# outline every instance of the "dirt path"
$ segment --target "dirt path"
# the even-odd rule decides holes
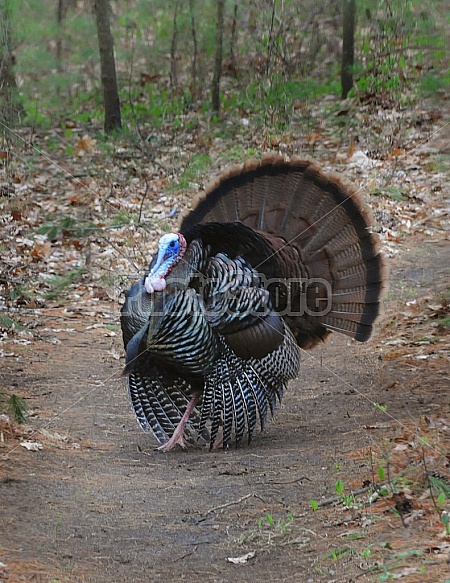
[[[343,508],[330,505],[313,512],[308,501],[333,498],[338,478],[360,488],[371,474],[369,458],[355,455],[355,451],[382,442],[405,422],[442,411],[448,415],[448,382],[441,368],[427,370],[425,385],[421,380],[424,370],[408,366],[402,359],[381,360],[380,338],[389,337],[393,328],[385,328],[371,345],[362,347],[337,336],[310,354],[304,354],[300,377],[292,386],[267,433],[256,438],[250,447],[210,453],[201,448],[163,454],[154,451],[152,439],[141,432],[130,410],[122,380],[117,375],[123,361],[114,358],[121,350],[119,337],[111,337],[104,325],[115,321],[116,316],[100,317],[111,305],[99,305],[98,314],[51,310],[36,328],[42,339],[29,346],[16,346],[20,357],[4,359],[3,384],[21,388],[33,413],[26,436],[3,429],[1,480],[1,530],[0,581],[85,582],[145,582],[152,581],[263,582],[277,580],[293,582],[380,580],[369,573],[364,555],[348,551],[340,560],[336,552],[352,535],[366,529],[363,549],[387,535],[361,523],[362,517]],[[387,319],[396,312],[398,302],[405,299],[405,282],[421,295],[439,292],[448,281],[448,263],[444,246],[421,245],[403,253],[401,261],[394,262]],[[42,444],[40,451],[30,451],[19,445],[19,438]],[[233,564],[229,559],[255,553],[245,563]],[[416,535],[396,521],[401,537]],[[386,403],[388,414],[375,407],[373,403]],[[404,581],[438,581],[424,578]]]

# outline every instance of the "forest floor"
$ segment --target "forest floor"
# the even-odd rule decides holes
[[[197,186],[192,160],[197,148],[208,153],[208,162],[216,170],[236,157],[217,159],[217,151],[230,151],[230,143],[220,139],[188,143],[185,135],[165,148],[166,159],[142,160],[124,147],[109,153],[87,135],[53,132],[21,136],[24,151],[2,186],[2,280],[3,290],[0,392],[24,398],[29,412],[24,425],[5,414],[0,417],[0,582],[126,582],[175,581],[223,583],[388,581],[397,578],[409,583],[450,581],[450,532],[445,523],[450,512],[449,249],[449,134],[446,115],[424,107],[422,123],[407,125],[414,137],[397,146],[396,159],[374,159],[346,144],[338,156],[325,135],[310,135],[306,152],[361,184],[390,173],[381,195],[372,188],[370,197],[390,266],[390,286],[378,332],[368,345],[361,345],[336,335],[312,352],[304,352],[300,375],[290,386],[272,424],[247,447],[210,452],[201,446],[165,454],[154,450],[155,440],[140,431],[129,406],[121,372],[123,361],[116,296],[129,284],[124,275],[146,265],[159,233],[173,227]],[[301,148],[293,138],[260,136],[257,131],[246,143],[247,151],[280,150],[291,155]],[[170,182],[186,182],[184,189],[170,190]]]

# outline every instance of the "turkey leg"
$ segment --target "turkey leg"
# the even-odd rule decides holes
[[[186,424],[189,419],[191,413],[195,407],[199,400],[201,392],[194,392],[192,397],[183,415],[172,436],[167,443],[164,444],[157,448],[157,450],[166,452],[172,450],[176,445],[180,445],[183,449],[187,448],[186,444],[184,440],[184,432]]]

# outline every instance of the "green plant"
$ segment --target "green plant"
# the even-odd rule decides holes
[[[365,101],[369,100],[375,104],[396,103],[402,105],[407,104],[410,97],[409,90],[413,87],[423,68],[424,61],[432,58],[433,50],[439,47],[441,39],[429,33],[434,24],[430,18],[417,18],[417,7],[415,3],[402,0],[393,0],[389,2],[367,2],[363,0],[366,23],[358,28],[360,47],[360,58],[354,69],[356,81],[355,93],[359,99]]]
[[[176,190],[189,188],[190,184],[198,179],[205,174],[206,170],[211,166],[211,157],[207,154],[195,154],[190,159],[184,171],[178,179],[178,184],[174,184],[171,188]]]
[[[60,529],[62,522],[62,517],[57,517],[54,528],[54,537],[55,541],[56,541],[58,534],[58,530]]]
[[[342,547],[338,549],[334,549],[327,553],[324,558],[329,559],[331,559],[335,561],[339,558],[347,554],[353,554],[354,550],[350,547]]]
[[[447,316],[436,320],[437,324],[447,328],[450,327],[450,316]]]
[[[289,512],[277,519],[269,511],[258,519],[256,528],[245,532],[239,539],[241,544],[247,544],[251,542],[253,546],[255,544],[263,548],[278,544],[298,544],[299,530],[302,531],[302,526],[296,527],[294,516]]]
[[[434,96],[438,91],[445,90],[449,86],[450,82],[450,73],[446,74],[432,73],[428,73],[423,75],[420,82],[420,90],[423,95],[428,96]]]
[[[58,299],[64,295],[69,287],[80,279],[85,270],[84,268],[76,268],[78,269],[68,271],[60,275],[56,275],[45,281],[50,290],[44,293],[43,297],[48,300],[54,300]]]
[[[354,508],[357,503],[356,499],[353,493],[349,494],[345,493],[345,489],[344,484],[342,480],[337,480],[335,487],[336,494],[339,496],[343,504],[349,509]]]
[[[105,324],[104,326],[107,330],[114,331],[120,331],[121,328],[120,327],[118,324]]]
[[[94,223],[80,221],[78,218],[71,215],[63,215],[59,216],[56,216],[47,222],[41,225],[35,232],[39,235],[45,235],[50,240],[54,240],[60,238],[83,238],[98,228]]]
[[[117,210],[113,216],[111,222],[111,227],[119,227],[124,225],[128,225],[134,221],[132,220],[137,220],[137,216],[124,210]]]
[[[294,521],[294,517],[291,513],[287,513],[285,517],[281,518],[276,522],[271,514],[267,513],[265,516],[261,517],[258,521],[258,529],[263,530],[268,525],[269,528],[277,531],[284,535],[289,525]]]
[[[268,79],[258,79],[248,85],[244,99],[242,98],[241,102],[245,109],[251,109],[260,117],[264,125],[277,127],[279,129],[285,128],[291,121],[296,103],[307,102],[318,98],[323,95],[338,92],[338,85],[334,82],[323,83],[312,78],[290,79],[280,73],[276,73]]]
[[[13,330],[24,331],[27,329],[26,328],[22,326],[15,320],[4,314],[0,314],[0,328],[2,328],[8,330]]]
[[[382,484],[377,490],[378,494],[382,496],[387,496],[389,493],[388,485],[386,484]],[[385,467],[380,466],[378,469],[378,476],[380,480],[384,482],[387,478],[386,472],[384,468]],[[391,487],[393,488],[394,487],[393,483],[391,483]]]
[[[21,284],[17,284],[12,287],[6,296],[8,300],[17,304],[26,303],[30,302],[33,298],[33,293],[31,288]]]
[[[436,490],[439,494],[444,496],[444,503],[446,498],[450,498],[450,486],[446,480],[446,479],[437,475],[430,474],[428,477],[431,487]]]
[[[0,401],[3,405],[5,410],[10,414],[17,423],[21,424],[26,421],[27,410],[26,405],[24,399],[15,394],[9,395],[5,393],[0,393]]]
[[[385,196],[393,200],[400,201],[406,200],[406,198],[403,194],[401,188],[388,186],[381,188],[376,188],[372,189],[371,194],[378,196]]]
[[[443,512],[441,516],[441,521],[445,526],[446,537],[450,535],[450,517],[448,513],[444,512]]]
[[[381,411],[385,413],[387,410],[387,405],[383,405],[376,402],[374,402],[373,405]]]

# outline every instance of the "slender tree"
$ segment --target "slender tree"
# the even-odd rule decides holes
[[[56,10],[56,49],[55,53],[58,73],[63,73],[64,71],[63,55],[64,51],[64,40],[66,37],[65,23],[69,9],[74,9],[76,6],[76,0],[58,0]],[[61,88],[58,84],[56,88],[57,95],[61,94]]]
[[[220,81],[222,73],[223,45],[224,22],[225,0],[217,0],[217,15],[216,40],[214,70],[212,86],[212,110],[218,113],[220,109]]]
[[[65,21],[68,6],[66,0],[58,0],[56,12],[57,29],[56,46],[56,58],[59,72],[63,71],[62,70],[62,58],[63,46],[64,24],[64,19]]]
[[[345,99],[353,86],[354,47],[354,39],[356,19],[356,0],[343,0],[343,42],[342,61],[341,74],[342,98]]]
[[[104,104],[105,114],[104,127],[106,134],[121,128],[121,118],[120,103],[118,94],[114,50],[113,39],[110,26],[110,4],[109,0],[95,0],[94,4],[98,39],[100,57],[101,75],[104,97]]]
[[[235,0],[234,6],[232,23],[231,30],[229,50],[230,54],[230,66],[233,71],[237,71],[237,67],[235,53],[235,49],[237,41],[237,27],[238,5],[238,0]]]
[[[173,21],[172,37],[171,41],[170,56],[170,85],[173,89],[177,84],[177,56],[178,34],[178,15],[180,3],[180,0],[176,0],[174,8]]]
[[[191,96],[191,100],[195,101],[197,97],[197,77],[198,49],[197,32],[195,14],[195,0],[189,0],[189,4],[191,23],[191,32],[193,47],[193,53],[191,67],[191,85],[190,90]]]
[[[9,0],[0,0],[0,120],[7,126],[16,125],[20,120],[22,111],[22,106],[19,97],[14,71],[14,59],[12,51],[11,28],[11,17]]]

